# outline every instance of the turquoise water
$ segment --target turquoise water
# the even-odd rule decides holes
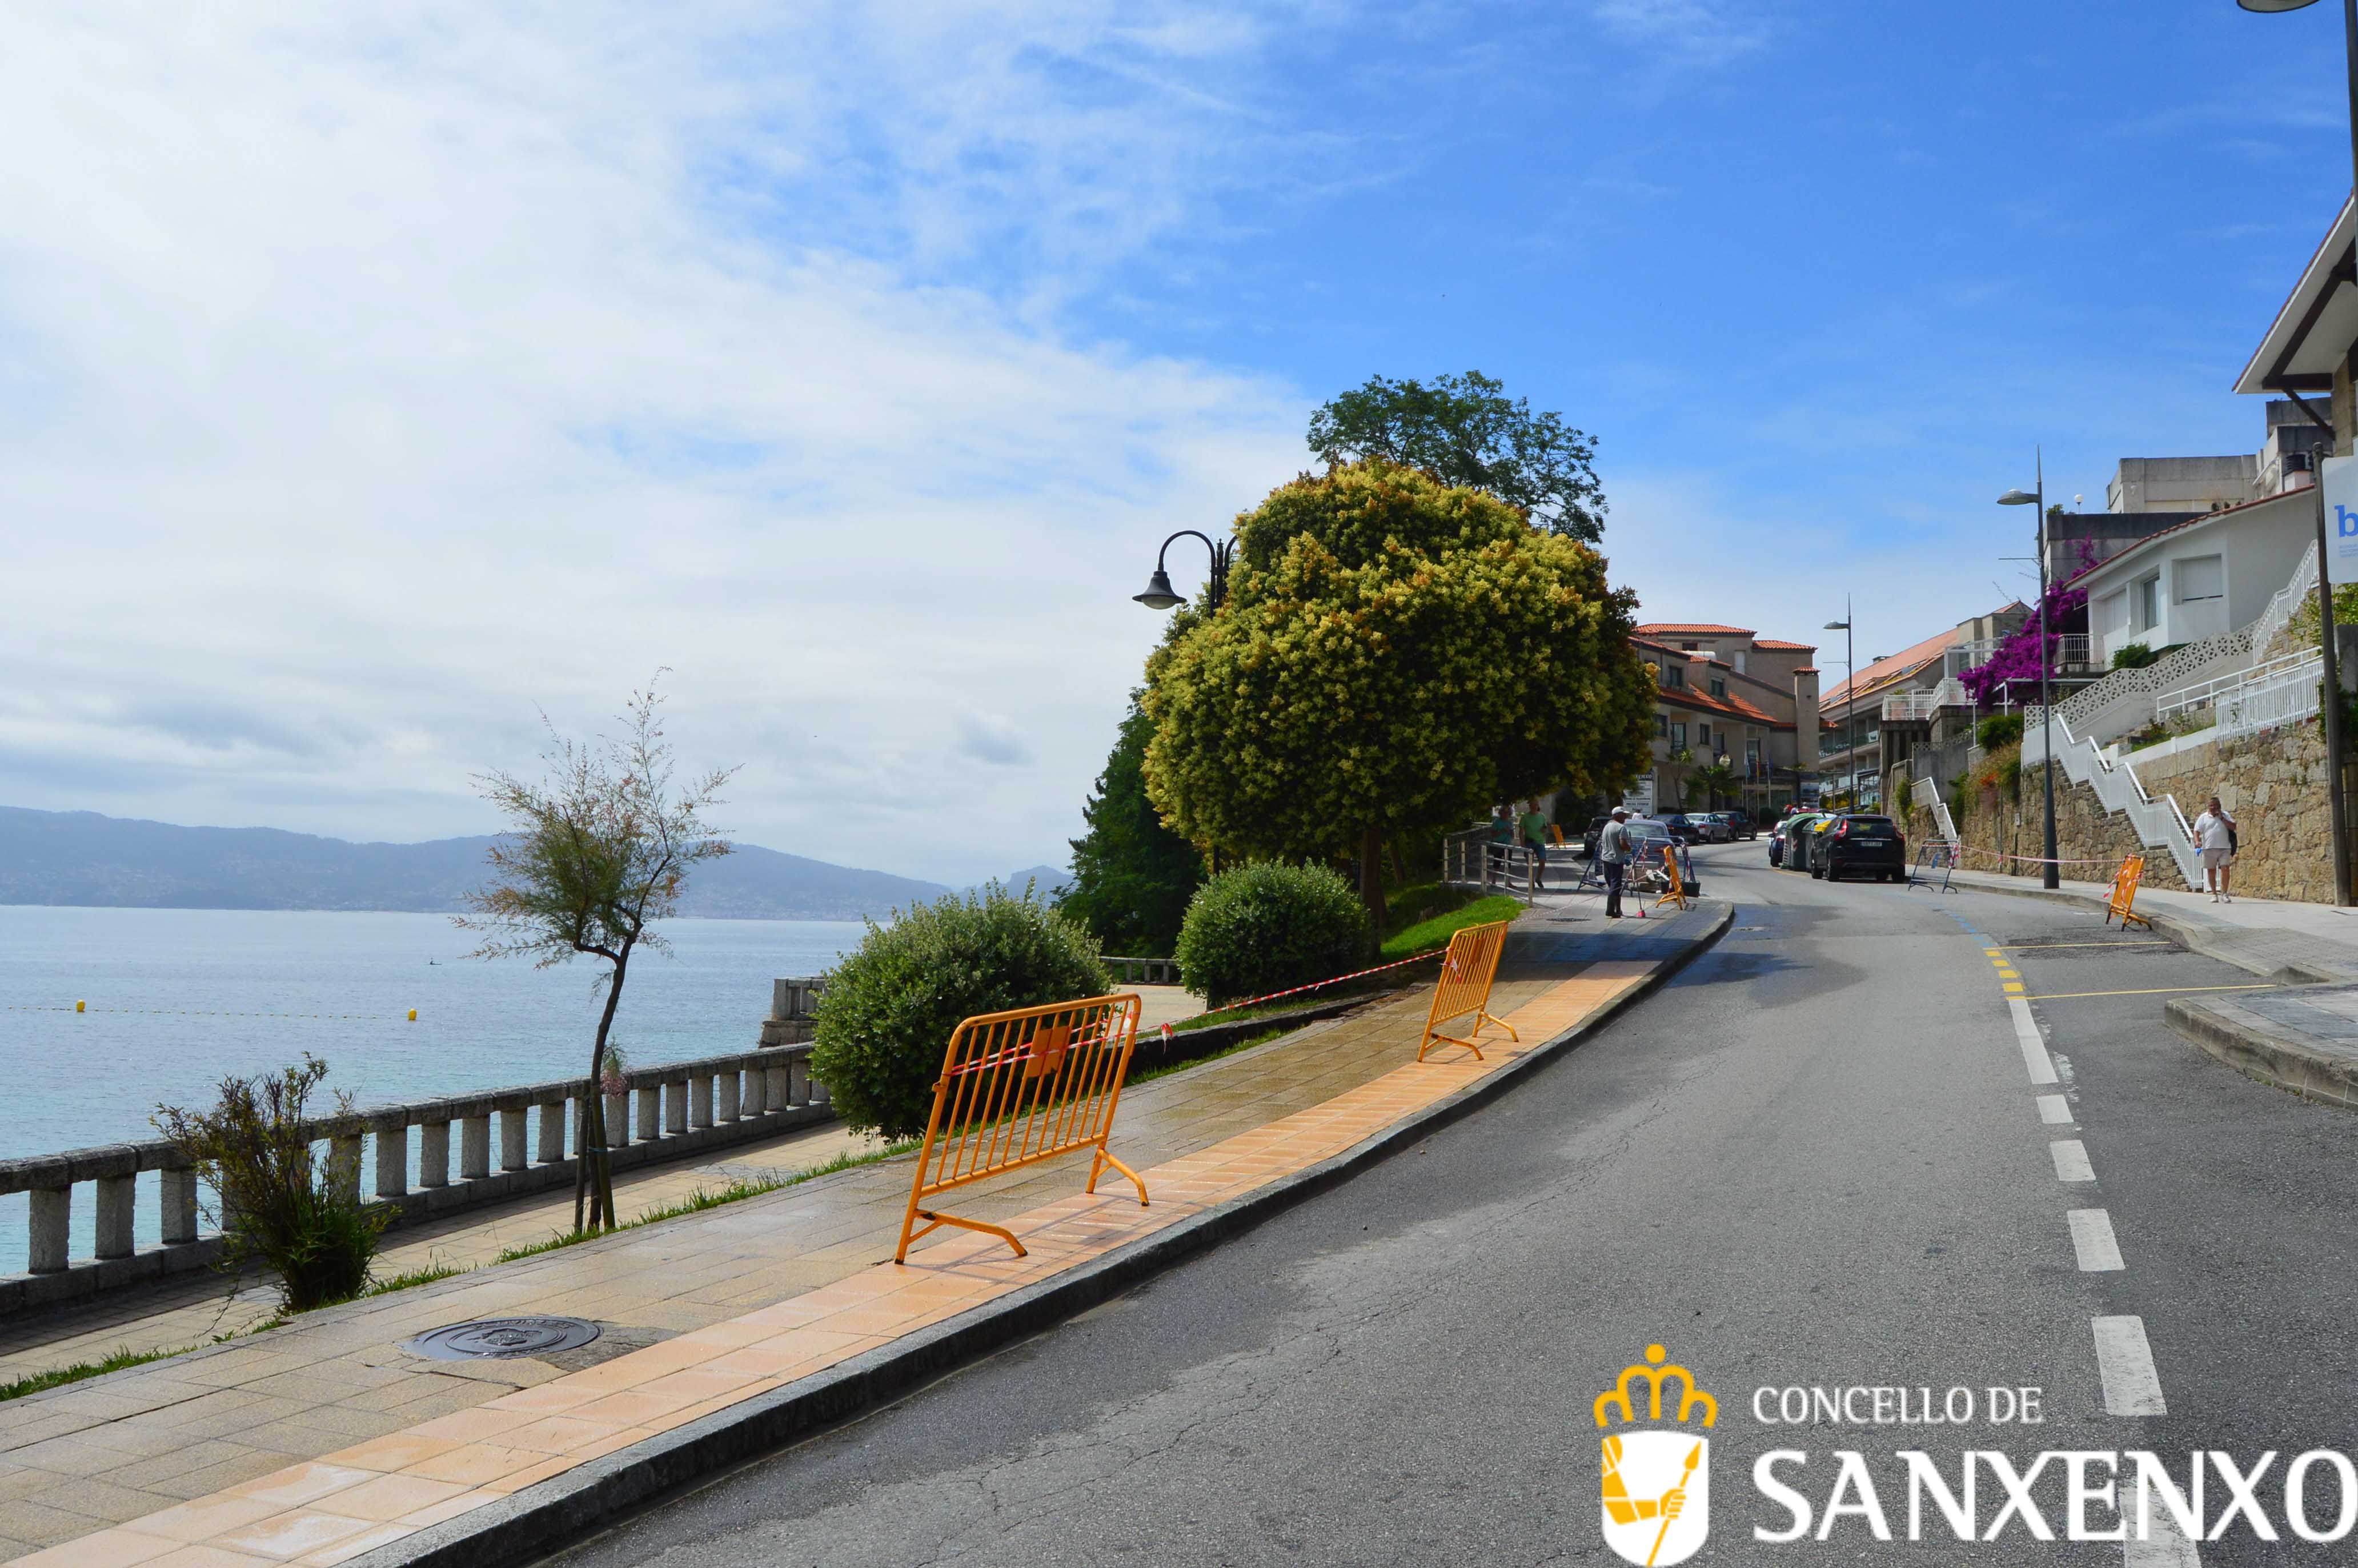
[[[440,915],[386,913],[243,912],[0,906],[0,1080],[10,1087],[0,1126],[0,1158],[154,1137],[148,1119],[158,1103],[209,1104],[221,1076],[267,1072],[312,1054],[330,1063],[329,1087],[348,1089],[361,1104],[426,1098],[578,1075],[584,1071],[601,1000],[590,988],[600,966],[585,959],[539,971],[527,959],[467,960],[478,939]],[[652,1063],[755,1046],[774,978],[819,974],[862,935],[859,924],[683,919],[664,928],[674,954],[634,957],[614,1032],[632,1061]],[[26,1198],[0,1197],[0,1273],[23,1267]],[[138,1235],[152,1240],[156,1226],[150,1175],[140,1180]],[[76,1256],[88,1253],[90,1188],[76,1191]]]

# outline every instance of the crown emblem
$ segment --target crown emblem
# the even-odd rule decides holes
[[[1665,1365],[1668,1351],[1661,1344],[1651,1344],[1646,1348],[1646,1363],[1625,1368],[1615,1389],[1598,1397],[1594,1405],[1595,1419],[1600,1429],[1608,1425],[1608,1412],[1617,1407],[1621,1422],[1633,1424],[1639,1418],[1632,1395],[1636,1384],[1642,1380],[1647,1386],[1646,1418],[1654,1422],[1663,1419],[1663,1384],[1676,1377],[1682,1389],[1673,1420],[1685,1424],[1693,1411],[1700,1410],[1702,1425],[1707,1429],[1716,1422],[1716,1400],[1697,1387],[1692,1371],[1674,1363]]]

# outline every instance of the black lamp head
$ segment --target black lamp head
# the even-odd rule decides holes
[[[1152,575],[1146,590],[1133,597],[1136,601],[1153,610],[1167,610],[1184,602],[1183,597],[1174,591],[1166,570],[1158,566]]]

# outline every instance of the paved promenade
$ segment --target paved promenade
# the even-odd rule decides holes
[[[1124,1097],[1112,1146],[1146,1175],[1155,1203],[1144,1210],[1111,1187],[1082,1196],[1085,1156],[1028,1169],[961,1192],[959,1208],[1024,1235],[1033,1255],[1018,1260],[990,1238],[946,1233],[919,1247],[906,1269],[888,1261],[910,1182],[906,1158],[859,1167],[718,1209],[314,1314],[266,1333],[0,1406],[0,1553],[50,1564],[344,1562],[979,1307],[1308,1167],[1461,1090],[1628,993],[1722,914],[1707,906],[1674,920],[1602,928],[1590,909],[1543,906],[1527,917],[1493,1004],[1523,1034],[1521,1045],[1414,1065],[1427,995],[1422,989],[1136,1087]],[[465,1363],[419,1361],[398,1345],[427,1328],[488,1316],[542,1314],[590,1317],[607,1327],[598,1343],[557,1357]]]

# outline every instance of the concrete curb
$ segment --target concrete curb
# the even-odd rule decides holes
[[[605,1457],[352,1560],[361,1568],[470,1568],[530,1561],[571,1543],[621,1513],[729,1466],[767,1454],[796,1438],[914,1388],[942,1371],[1057,1323],[1332,1187],[1500,1096],[1619,1016],[1714,944],[1733,924],[1734,905],[1723,903],[1704,931],[1595,1015],[1451,1097],[1323,1162],[1118,1249],[1096,1260],[783,1388]]]
[[[2358,1062],[2320,1051],[2292,1033],[2231,1001],[2180,999],[2165,1003],[2165,1018],[2172,1028],[2224,1065],[2247,1076],[2319,1103],[2358,1110]]]

